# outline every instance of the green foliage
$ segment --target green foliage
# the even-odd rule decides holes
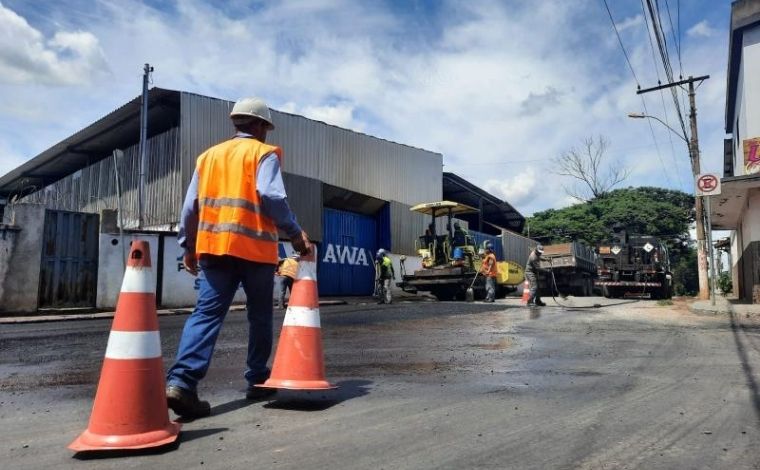
[[[696,248],[690,247],[687,251],[679,256],[677,260],[672,261],[671,268],[673,275],[673,291],[675,295],[684,295],[693,296],[698,292],[699,288],[697,260],[697,252]]]
[[[672,306],[673,304],[672,300],[670,299],[661,299],[663,300],[658,300],[657,303],[658,306]]]
[[[731,273],[727,272],[722,272],[719,276],[717,282],[717,286],[724,295],[732,292],[733,289]]]

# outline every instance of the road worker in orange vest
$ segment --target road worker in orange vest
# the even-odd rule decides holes
[[[485,245],[485,256],[481,268],[481,274],[485,275],[486,285],[486,295],[485,302],[493,303],[495,300],[495,294],[497,271],[497,261],[493,249],[492,243],[489,240]]]
[[[275,274],[280,278],[278,301],[278,308],[281,309],[285,307],[285,297],[288,289],[292,289],[293,282],[297,275],[298,269],[298,263],[296,257],[289,257],[280,260]]]
[[[206,375],[221,326],[239,286],[245,290],[249,333],[245,378],[248,384],[246,395],[247,399],[257,399],[274,392],[254,386],[263,383],[271,374],[267,364],[271,353],[273,337],[272,326],[274,274],[278,259],[278,229],[288,235],[295,251],[306,255],[312,250],[306,233],[301,229],[289,207],[281,173],[282,149],[265,143],[267,132],[274,129],[269,107],[259,98],[244,98],[234,104],[230,117],[237,132],[232,138],[210,148],[198,157],[196,168],[188,189],[181,215],[178,242],[185,249],[184,264],[188,273],[199,276],[199,289],[196,307],[185,324],[179,344],[175,362],[168,371],[166,392],[168,405],[176,414],[190,419],[210,415],[210,403],[198,399],[197,384]]]

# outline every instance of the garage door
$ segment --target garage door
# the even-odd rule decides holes
[[[318,283],[320,295],[371,295],[374,289],[374,279],[375,273],[373,260],[377,247],[377,223],[374,217],[333,209],[323,208],[323,240],[319,250]]]

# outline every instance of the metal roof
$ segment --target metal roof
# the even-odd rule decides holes
[[[480,209],[480,214],[464,214],[460,217],[468,221],[470,227],[483,232],[483,226],[494,226],[521,233],[524,225],[525,219],[519,212],[508,203],[500,199],[453,173],[443,172],[443,198]]]
[[[109,156],[114,148],[126,148],[139,142],[139,118],[141,97],[139,96],[94,123],[51,147],[0,178],[0,198],[9,198],[15,195],[25,195],[40,189]],[[149,136],[158,134],[178,125],[180,116],[179,110],[180,92],[158,88],[154,88],[149,91],[148,104],[149,108],[148,117],[150,123]]]

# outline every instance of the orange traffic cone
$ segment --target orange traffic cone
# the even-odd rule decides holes
[[[323,390],[337,388],[325,380],[325,372],[321,337],[315,255],[313,253],[299,260],[298,273],[293,285],[273,364],[271,377],[260,387],[296,390]]]
[[[529,281],[525,280],[523,286],[523,291],[521,301],[522,304],[527,304],[528,301],[530,297],[530,285]]]
[[[158,321],[155,304],[155,288],[151,265],[149,246],[146,241],[133,241],[108,342],[97,391],[88,427],[68,448],[77,451],[124,449],[138,449],[159,446],[173,442],[177,439],[181,424],[169,421]]]

